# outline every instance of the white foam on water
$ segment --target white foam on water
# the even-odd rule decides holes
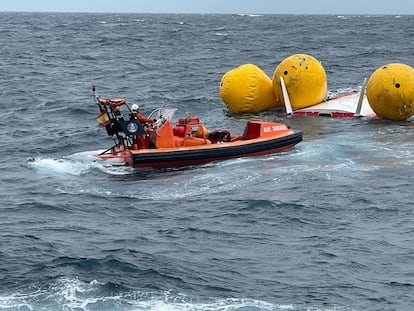
[[[25,295],[15,294],[10,294],[12,295],[0,296],[0,310],[33,310],[33,309],[30,304],[30,303],[27,302],[27,298],[29,298]]]
[[[314,141],[310,143],[304,143],[292,151],[257,157],[250,157],[214,162],[202,165],[185,168],[161,170],[136,170],[126,166],[121,166],[116,162],[99,159],[95,156],[100,150],[80,152],[65,156],[61,158],[35,158],[27,163],[39,174],[64,179],[57,189],[64,193],[97,195],[101,197],[125,197],[158,201],[169,200],[175,200],[213,195],[217,196],[241,189],[246,189],[254,185],[265,185],[272,188],[281,183],[294,184],[298,172],[307,174],[315,172],[314,178],[330,179],[334,174],[357,177],[365,172],[376,170],[390,163],[384,163],[376,152],[376,159],[359,155],[345,146],[334,144],[327,145],[320,141]],[[395,151],[393,167],[412,165],[412,151],[408,148],[403,148]],[[121,176],[115,179],[103,175]]]
[[[33,168],[41,175],[73,175],[78,176],[86,173],[91,169],[90,165],[85,164],[81,163],[77,163],[69,160],[52,158],[35,158],[29,162],[29,166]]]
[[[160,292],[146,292],[133,290],[111,294],[105,289],[106,285],[96,280],[85,282],[75,278],[63,278],[58,280],[48,288],[34,289],[29,293],[25,294],[17,293],[0,296],[0,310],[43,310],[47,311],[72,310],[80,311],[95,310],[104,311],[108,310],[149,311],[306,311],[332,311],[351,310],[350,308],[337,306],[331,307],[301,306],[293,304],[277,304],[249,298],[220,298],[216,297],[204,298],[191,297],[183,294],[170,291]]]
[[[102,152],[100,149],[95,151],[89,151],[81,152],[59,158],[38,157],[29,159],[28,166],[32,168],[41,175],[52,176],[79,176],[87,174],[94,170],[98,170],[107,174],[114,175],[127,175],[133,173],[133,169],[124,165],[118,160],[103,160],[96,157],[95,155]]]

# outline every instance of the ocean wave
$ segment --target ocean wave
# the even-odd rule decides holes
[[[94,151],[79,152],[65,157],[59,158],[38,157],[28,158],[27,165],[32,168],[41,175],[45,176],[59,176],[63,177],[72,175],[73,176],[81,176],[97,170],[110,175],[128,175],[134,172],[131,168],[127,167],[121,162],[115,160],[103,161],[95,157],[94,155],[98,154],[104,150],[98,150]]]
[[[45,287],[34,286],[30,292],[5,295],[0,295],[0,310],[27,311],[31,310],[62,311],[120,310],[137,311],[310,311],[352,311],[352,308],[339,306],[325,307],[306,306],[291,304],[280,304],[247,298],[206,298],[202,299],[171,291],[154,292],[129,290],[112,283],[104,283],[94,280],[87,282],[82,281],[77,278],[63,278],[53,282]]]
[[[413,230],[412,175],[414,162],[413,121],[397,122],[374,119],[340,119],[286,116],[278,110],[247,114],[229,114],[219,94],[220,80],[225,72],[245,63],[255,63],[271,76],[282,59],[296,53],[307,53],[319,58],[327,71],[330,97],[361,89],[362,79],[390,61],[411,64],[413,16],[341,17],[326,15],[266,15],[260,16],[173,14],[100,14],[22,13],[2,12],[0,16],[2,23],[1,49],[3,60],[1,135],[4,147],[0,150],[2,213],[1,221],[0,310],[54,310],[236,311],[322,310],[351,311],[414,310],[412,295]],[[197,114],[209,127],[234,129],[241,134],[248,118],[287,122],[303,131],[303,141],[291,151],[263,157],[237,159],[184,168],[160,170],[136,170],[98,160],[93,154],[112,145],[112,141],[93,119],[97,113],[90,88],[94,83],[103,96],[121,97],[140,105],[145,113],[158,106],[174,106],[183,114],[187,111]]]

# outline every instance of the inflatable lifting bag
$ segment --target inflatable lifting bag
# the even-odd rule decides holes
[[[382,118],[396,121],[405,120],[414,115],[414,68],[405,64],[397,63],[392,63],[378,68],[371,76],[368,81],[366,92],[367,98],[370,105],[373,110],[378,116]]]
[[[325,100],[327,96],[327,79],[325,71],[321,63],[313,57],[305,54],[295,54],[285,59],[277,66],[273,75],[273,84],[274,94],[277,100],[284,102],[282,90],[280,83],[280,77],[283,77],[289,97],[292,108],[298,109],[307,107],[318,104]]]
[[[272,81],[266,74],[266,73],[254,64],[244,64],[229,71],[222,76],[219,92],[223,101],[231,112],[256,112],[270,109],[282,106],[284,102],[278,102],[273,93]]]

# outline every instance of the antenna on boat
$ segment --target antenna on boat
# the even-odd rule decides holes
[[[96,96],[96,85],[92,85],[91,89],[92,88],[93,97],[95,100],[95,102],[97,97]]]
[[[99,104],[97,95],[96,94],[96,85],[92,85],[92,87],[93,97],[101,112],[102,110],[103,112],[103,109],[101,105]]]
[[[357,106],[356,111],[354,115],[356,117],[357,117],[361,116],[361,112],[362,104],[366,89],[367,79],[368,78],[364,78],[359,97]]]
[[[94,99],[96,100],[97,96],[96,98],[96,85],[92,85],[92,90]]]
[[[293,111],[291,105],[287,90],[283,77],[280,77],[280,80],[282,91],[286,113],[287,115],[291,115]]]

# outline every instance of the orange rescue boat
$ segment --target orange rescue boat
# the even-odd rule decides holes
[[[193,117],[187,113],[185,117],[180,118],[174,125],[172,119],[176,109],[166,108],[157,108],[145,119],[149,122],[142,123],[134,114],[132,110],[127,104],[125,99],[105,99],[95,95],[95,87],[93,87],[94,97],[99,108],[100,112],[96,119],[101,125],[105,127],[108,135],[113,136],[115,145],[95,156],[102,159],[114,159],[116,163],[130,166],[136,168],[162,168],[195,165],[221,160],[270,154],[289,150],[302,140],[302,131],[291,129],[289,125],[283,123],[262,121],[258,119],[252,119],[248,120],[243,133],[234,137],[228,130],[208,131],[200,121],[198,117]],[[130,112],[127,118],[122,112],[120,107],[125,107]]]

